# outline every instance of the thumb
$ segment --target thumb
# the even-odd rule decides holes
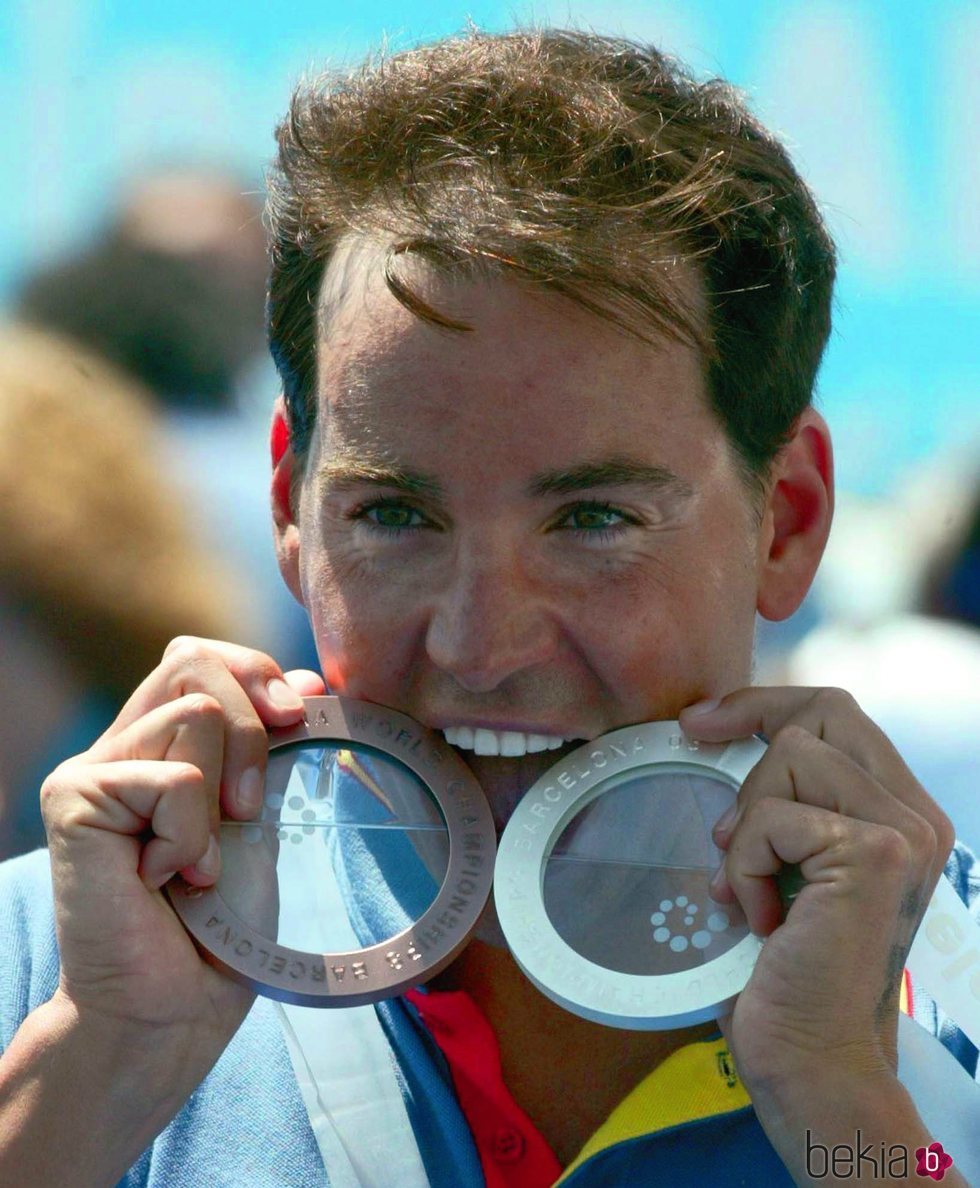
[[[326,694],[326,686],[322,677],[314,671],[305,669],[296,669],[285,673],[284,677],[286,684],[302,697],[320,696]]]

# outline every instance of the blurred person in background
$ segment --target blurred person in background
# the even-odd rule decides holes
[[[980,465],[974,471],[972,495],[964,505],[963,511],[926,566],[921,586],[920,605],[923,613],[980,630]],[[980,449],[973,456],[980,455]]]
[[[134,178],[125,189],[106,229],[84,252],[53,263],[25,281],[15,300],[16,316],[80,342],[138,380],[165,409],[233,413],[240,401],[241,378],[264,352],[265,239],[260,220],[261,207],[235,177],[207,169],[177,168]]]
[[[234,609],[243,601],[227,573],[195,543],[186,504],[174,490],[163,464],[159,418],[147,393],[117,369],[69,341],[17,324],[0,329],[0,744],[0,857],[9,857],[45,842],[37,794],[45,773],[110,723],[130,690],[155,666],[171,637],[189,628],[218,637],[250,628],[245,614]]]
[[[267,460],[267,413],[264,402],[275,376],[265,348],[264,311],[266,256],[260,204],[235,175],[213,167],[185,165],[163,169],[131,179],[106,230],[85,251],[51,265],[25,281],[15,303],[18,318],[67,337],[97,353],[138,382],[155,400],[163,417],[162,443],[169,479],[186,492],[202,548],[211,516],[219,515],[225,527],[219,542],[207,541],[248,591],[258,645],[283,657],[290,667],[315,661],[307,621],[280,581],[266,521],[268,494],[260,478]]]
[[[846,500],[839,510],[813,594],[822,619],[767,675],[793,684],[836,685],[849,690],[892,740],[918,778],[952,818],[959,837],[974,848],[980,847],[980,559],[980,478],[977,471],[978,448],[968,443],[962,451],[938,459],[907,479],[902,491],[885,504]]]

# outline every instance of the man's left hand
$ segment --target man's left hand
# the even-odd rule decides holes
[[[712,708],[707,703],[684,710],[679,720],[689,737],[717,743],[761,733],[769,742],[768,750],[741,786],[735,814],[716,825],[715,842],[727,853],[711,892],[722,904],[738,900],[754,932],[767,938],[751,978],[724,1025],[738,1070],[757,1106],[774,1096],[795,1096],[801,1086],[894,1078],[899,987],[908,948],[954,841],[951,822],[913,776],[885,735],[846,693],[836,689],[750,688],[730,694]],[[786,912],[774,877],[785,864],[798,864],[805,883]]]

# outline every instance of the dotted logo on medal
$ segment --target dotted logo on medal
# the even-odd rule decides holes
[[[726,912],[716,907],[706,914],[685,895],[679,895],[672,899],[665,899],[660,902],[659,909],[651,914],[650,921],[653,931],[653,940],[658,944],[665,944],[675,953],[685,952],[691,947],[700,950],[707,950],[717,938],[729,928],[732,921]]]

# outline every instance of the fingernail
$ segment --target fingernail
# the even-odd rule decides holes
[[[212,835],[209,840],[208,847],[205,853],[195,864],[199,873],[208,877],[217,878],[220,873],[221,865],[220,851],[216,838]]]
[[[301,697],[278,677],[268,682],[267,689],[270,699],[275,705],[285,709],[300,709],[304,706]]]
[[[712,831],[713,835],[720,835],[729,833],[733,828],[738,816],[739,810],[738,802],[736,800],[722,815],[715,824]]]
[[[705,716],[716,710],[720,704],[720,699],[706,699],[693,704],[686,708],[684,712],[686,716]]]
[[[264,789],[264,785],[262,773],[259,767],[253,766],[245,770],[240,777],[236,792],[236,799],[241,811],[254,815],[261,807]]]

